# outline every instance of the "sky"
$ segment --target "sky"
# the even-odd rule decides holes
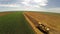
[[[0,0],[0,11],[8,11],[21,10],[26,10],[30,11],[28,10],[33,11],[39,11],[52,10],[56,10],[54,9],[59,10],[60,10],[60,0]]]

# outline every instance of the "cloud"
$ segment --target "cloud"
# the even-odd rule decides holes
[[[26,6],[30,6],[37,7],[46,6],[48,2],[47,0],[25,0],[22,2],[20,2]]]
[[[48,12],[60,13],[60,8],[51,8],[47,9],[47,13]]]
[[[0,4],[9,4],[16,3],[18,1],[16,0],[0,0]]]
[[[2,7],[2,10],[8,10],[6,9],[11,10],[30,10],[31,11],[32,10],[37,11],[41,10],[45,10],[45,8],[42,8],[47,5],[48,1],[46,0],[14,0],[16,1],[12,0],[14,1],[10,0],[3,0],[0,4],[0,11]]]
[[[0,0],[0,7],[19,7],[21,6],[17,4],[18,0]]]
[[[0,4],[0,8],[1,6],[4,7],[19,7],[19,5],[15,4]]]

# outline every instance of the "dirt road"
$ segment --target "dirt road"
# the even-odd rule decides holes
[[[50,34],[60,34],[60,16],[52,15],[45,14],[33,12],[24,12],[24,16],[25,14],[26,18],[30,19],[28,21],[30,20],[30,21],[32,24],[33,25],[35,26],[31,26],[34,27],[34,28],[33,28],[34,30],[36,29],[34,29],[35,27],[37,23],[39,23],[39,22],[50,28]],[[34,19],[34,21],[32,20],[31,19]],[[34,22],[36,22],[36,23],[32,23]],[[40,34],[42,33],[37,33]],[[28,18],[28,16],[29,16],[29,17]],[[30,18],[31,17],[33,18]],[[36,20],[37,21],[35,21],[35,20]]]

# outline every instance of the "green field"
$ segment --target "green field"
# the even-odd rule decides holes
[[[22,13],[24,12],[12,12],[14,13],[3,15],[5,16],[0,16],[0,34],[34,34],[34,32],[29,23],[27,22]]]

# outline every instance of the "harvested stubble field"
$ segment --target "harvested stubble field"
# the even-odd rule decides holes
[[[40,22],[45,25],[49,27],[50,29],[50,34],[60,34],[60,14],[58,13],[52,13],[40,12],[24,12],[31,17],[32,17],[39,22],[36,23]]]

